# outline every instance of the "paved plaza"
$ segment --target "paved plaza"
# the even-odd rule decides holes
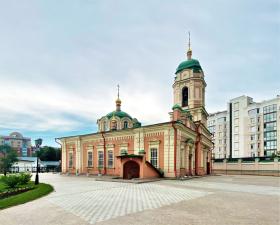
[[[163,180],[155,182],[139,184],[97,181],[92,177],[64,176],[52,173],[47,174],[40,174],[41,182],[51,183],[56,191],[38,200],[0,211],[0,222],[6,225],[35,225],[40,224],[44,225],[73,224],[134,224],[245,224],[276,225],[280,224],[280,178],[274,177],[248,176],[211,176],[182,181],[176,180]]]

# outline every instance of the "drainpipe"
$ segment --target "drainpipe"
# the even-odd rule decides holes
[[[176,167],[177,161],[177,128],[174,126],[175,122],[176,121],[172,121],[172,126],[174,130],[174,174],[176,178],[177,176],[177,165]]]
[[[196,132],[197,136],[195,144],[195,175],[198,175],[198,146],[201,141],[201,133],[199,132],[199,128],[201,124],[200,122],[197,126],[196,124]]]
[[[104,158],[103,156],[104,160],[104,163],[103,161],[104,167],[104,174],[102,175],[106,175],[107,171],[106,170],[106,142],[104,134],[104,132],[101,132],[102,137],[103,137],[104,151]]]

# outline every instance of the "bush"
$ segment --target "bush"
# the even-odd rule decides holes
[[[18,175],[11,175],[7,176],[3,176],[1,179],[1,180],[6,186],[10,188],[14,188],[19,184],[20,178]]]
[[[33,174],[27,173],[20,173],[19,178],[19,183],[20,185],[24,185],[28,183],[29,182],[30,182],[32,175]]]
[[[32,175],[27,173],[19,173],[21,174],[17,174],[5,176],[2,177],[1,180],[8,188],[14,188],[18,186],[19,185],[24,185],[28,183],[31,179]]]

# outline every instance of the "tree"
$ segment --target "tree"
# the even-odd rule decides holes
[[[1,171],[3,171],[5,176],[13,164],[14,162],[18,161],[17,156],[17,152],[11,147],[7,145],[1,145],[0,148],[0,167]]]
[[[56,148],[48,146],[45,146],[41,147],[39,151],[38,150],[37,155],[35,152],[34,156],[38,156],[39,157],[41,161],[59,161],[61,158],[61,152],[59,148]]]

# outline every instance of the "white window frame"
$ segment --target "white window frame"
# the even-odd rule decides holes
[[[158,148],[154,147],[150,148],[150,163],[156,168],[160,167],[159,166],[158,160],[159,156]],[[156,156],[153,156],[154,153],[156,153]],[[153,162],[156,162],[154,166]]]
[[[73,151],[70,151],[68,154],[68,158],[69,156],[68,161],[68,168],[73,168],[73,160],[74,156]],[[70,156],[71,154],[71,158]],[[71,161],[71,165],[70,163]]]
[[[114,168],[114,150],[113,149],[109,149],[107,152],[107,167],[110,168]],[[112,163],[113,164],[109,165],[109,155],[110,151],[112,154]]]
[[[92,168],[93,166],[93,151],[92,150],[88,150],[87,153],[87,167]],[[91,165],[89,165],[89,153],[91,153]]]
[[[157,160],[156,158],[157,163],[156,168],[160,168],[159,165],[160,165],[159,154],[160,154],[159,151],[160,141],[158,140],[153,140],[149,142],[149,157],[148,155],[150,163],[152,164],[151,161],[151,149],[157,149]]]
[[[98,162],[97,160],[98,164],[97,162],[98,166],[97,164],[98,168],[104,168],[104,152],[101,150],[100,149],[97,153],[98,155],[97,159],[98,157]],[[102,165],[100,165],[100,152],[102,155],[102,159],[103,157],[102,161]]]

